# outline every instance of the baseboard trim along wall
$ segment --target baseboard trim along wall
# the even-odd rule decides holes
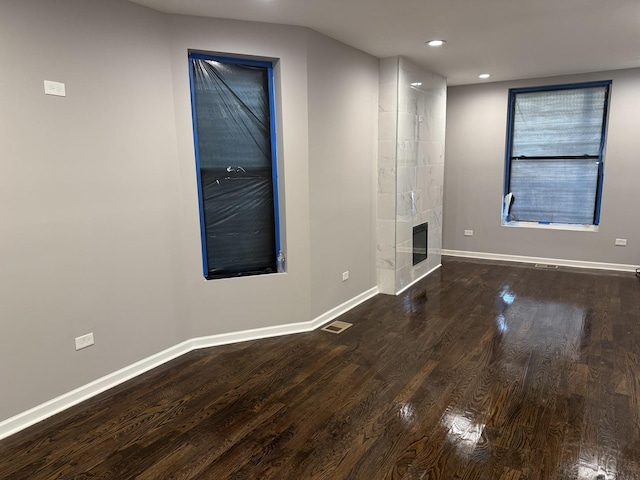
[[[121,369],[5,420],[0,423],[0,440],[18,432],[129,380],[178,357],[194,350],[204,348],[278,336],[312,331],[378,294],[378,288],[374,287],[360,294],[310,321],[261,328],[215,335],[190,339]]]
[[[500,254],[495,253],[475,252],[442,249],[442,255],[469,258],[505,261],[527,263],[539,263],[553,265],[581,268],[607,270],[629,272],[635,272],[637,265],[632,265],[608,263],[561,259]]]

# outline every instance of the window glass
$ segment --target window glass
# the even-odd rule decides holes
[[[602,190],[603,172],[603,152],[608,98],[610,82],[511,90],[508,132],[507,163],[505,185],[506,207],[503,213],[505,222],[515,221],[589,225],[597,225],[599,221],[599,207]]]

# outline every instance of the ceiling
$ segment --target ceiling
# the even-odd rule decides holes
[[[640,0],[130,0],[163,12],[305,26],[378,57],[401,55],[426,68],[447,77],[449,85],[480,83],[479,73],[491,73],[490,81],[497,81],[640,67]],[[447,43],[441,48],[427,47],[424,42],[437,38],[445,39]]]

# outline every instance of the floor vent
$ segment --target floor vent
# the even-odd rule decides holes
[[[539,264],[535,264],[535,267],[539,268],[552,269],[558,269],[558,265],[553,265],[543,264],[537,263]]]
[[[352,324],[340,321],[334,321],[321,328],[321,330],[337,334],[341,333],[347,329],[348,328],[352,326]]]

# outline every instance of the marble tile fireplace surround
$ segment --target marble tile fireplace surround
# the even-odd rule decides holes
[[[437,267],[441,262],[444,155],[446,109],[446,79],[418,67],[402,57],[392,57],[380,60],[377,216],[377,268],[378,286],[381,293],[396,294]],[[413,227],[428,222],[427,258],[413,266]]]

